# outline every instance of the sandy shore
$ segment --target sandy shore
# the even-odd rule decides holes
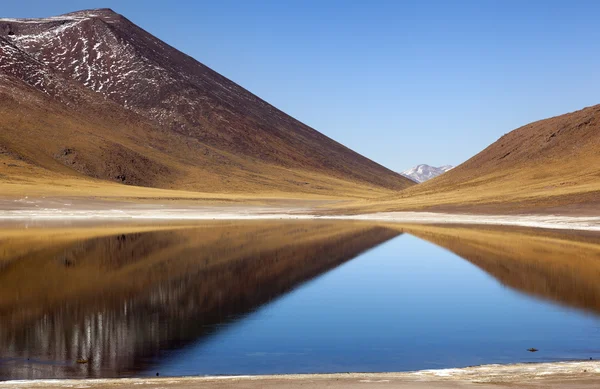
[[[481,388],[554,388],[584,389],[600,387],[600,362],[593,361],[577,362],[501,365],[489,365],[457,369],[428,370],[405,373],[357,373],[314,375],[245,376],[237,377],[179,377],[120,379],[15,381],[0,382],[1,389],[33,388],[90,388],[101,389],[138,387],[152,389],[166,388],[177,389],[200,388],[342,388],[391,388],[414,389],[428,388],[443,389],[476,387]]]

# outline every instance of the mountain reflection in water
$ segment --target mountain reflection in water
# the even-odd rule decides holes
[[[1,241],[0,277],[0,379],[126,376],[133,375],[150,367],[169,351],[203,339],[227,323],[235,320],[307,281],[400,234],[395,230],[361,224],[316,222],[250,223],[209,225],[190,229],[123,234],[49,246],[22,256],[11,257],[11,253],[21,252],[10,248],[24,245],[18,240]],[[76,364],[77,359],[89,360],[87,364]]]
[[[405,231],[449,250],[483,270],[503,284],[522,293],[566,306],[580,309],[600,316],[600,238],[599,234],[573,231],[567,232],[529,229],[444,227],[413,227]]]
[[[588,315],[555,306],[575,308],[597,316],[600,312],[600,238],[597,234],[508,228],[380,225],[322,221],[261,221],[205,223],[191,227],[135,232],[136,228],[76,229],[45,235],[35,230],[0,238],[0,379],[120,377],[148,374],[164,368],[167,374],[219,374],[328,371],[382,371],[455,366],[462,364],[524,362],[597,356],[596,350],[587,348],[597,322]],[[422,239],[405,235],[374,250],[293,293],[288,292],[404,232]],[[242,342],[265,339],[258,347],[243,348]],[[533,355],[525,350],[541,343],[546,347]],[[509,294],[498,282],[520,293]],[[252,318],[262,313],[262,321],[252,324]],[[548,305],[523,294],[554,303]],[[454,256],[450,251],[473,264],[476,268]]]

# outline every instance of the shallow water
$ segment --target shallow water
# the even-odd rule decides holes
[[[518,246],[524,256],[495,258],[483,248],[453,240],[451,250],[462,253],[468,260],[432,243],[390,228],[354,223],[316,222],[218,224],[172,231],[123,234],[57,243],[24,251],[14,240],[0,244],[0,379],[87,377],[163,376],[192,375],[402,371],[495,363],[532,362],[600,358],[600,322],[597,309],[600,293],[585,280],[593,269],[563,266],[547,267],[543,252],[532,243],[533,249]],[[592,245],[576,255],[593,260],[599,253]],[[540,351],[533,353],[526,351],[533,346]]]

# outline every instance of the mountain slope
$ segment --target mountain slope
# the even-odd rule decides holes
[[[571,113],[531,123],[509,133],[463,164],[440,176],[377,202],[369,203],[360,209],[373,211],[415,209],[480,211],[485,212],[526,212],[533,211],[579,213],[600,215],[600,104]]]
[[[203,191],[280,191],[324,194],[396,190],[411,186],[412,182],[341,145],[280,111],[229,80],[156,38],[111,10],[101,9],[74,13],[45,19],[0,19],[0,36],[4,49],[2,56],[20,58],[1,68],[0,72],[25,83],[48,97],[41,112],[27,109],[42,122],[46,113],[62,112],[55,118],[58,122],[69,115],[87,119],[91,104],[96,108],[85,134],[80,133],[79,155],[90,155],[85,148],[93,146],[99,133],[117,149],[136,147],[133,157],[128,150],[122,151],[134,166],[144,159],[160,164],[152,179],[121,172],[130,168],[126,163],[103,174],[112,157],[108,155],[89,156],[86,168],[75,169],[88,176],[140,185]],[[1,139],[5,147],[19,148],[25,141],[34,146],[53,145],[52,156],[76,149],[67,144],[68,137],[60,134],[63,126],[55,126],[52,133],[40,130],[33,139],[24,139],[22,129],[3,116],[0,123],[5,130]],[[32,163],[49,169],[30,153]],[[55,145],[49,138],[62,138],[63,146]],[[10,88],[5,87],[5,99],[12,99]],[[155,141],[140,143],[140,138],[150,137]],[[37,68],[36,73],[21,70],[26,67]],[[122,118],[128,118],[129,126],[121,125]],[[39,80],[30,80],[32,74],[38,74]],[[55,158],[64,165],[64,158]],[[26,87],[27,93],[36,94]]]
[[[420,165],[404,171],[400,174],[418,183],[421,183],[438,176],[453,168],[454,167],[450,165],[446,165],[439,167],[435,167],[425,164],[420,164]]]
[[[0,117],[0,180],[20,180],[22,173],[29,172],[29,177],[52,176],[58,174],[83,178],[88,177],[136,185],[207,192],[250,193],[310,193],[328,195],[368,196],[411,186],[412,182],[350,150],[281,112],[193,59],[165,44],[110,10],[96,10],[43,19],[0,19],[0,110],[4,113]]]

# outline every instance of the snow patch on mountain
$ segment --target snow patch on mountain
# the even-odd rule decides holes
[[[439,167],[435,167],[425,164],[420,164],[420,165],[404,171],[400,174],[416,182],[421,183],[428,180],[438,176],[452,169],[454,167],[451,165],[444,165]]]

